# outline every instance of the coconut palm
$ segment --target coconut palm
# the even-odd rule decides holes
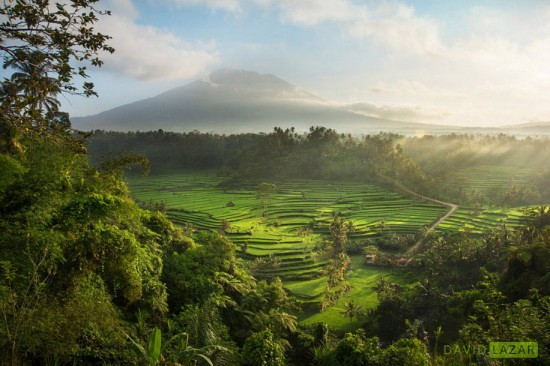
[[[354,318],[358,316],[361,310],[361,306],[357,304],[354,303],[354,301],[348,301],[345,305],[345,309],[340,312],[343,315],[347,317],[350,321],[349,325],[351,329],[351,327],[353,319]]]
[[[51,113],[58,111],[60,104],[56,97],[61,91],[60,85],[58,80],[49,76],[52,71],[47,55],[41,52],[33,52],[27,55],[26,51],[21,51],[21,56],[4,65],[5,68],[10,67],[16,71],[11,75],[10,81],[14,84],[18,86],[18,95],[23,98],[30,112],[41,110]]]

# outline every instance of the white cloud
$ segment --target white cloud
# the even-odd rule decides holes
[[[409,52],[415,54],[439,54],[445,50],[441,42],[437,23],[435,21],[415,16],[413,7],[398,5],[398,6],[386,7],[372,11],[366,9],[356,12],[357,16],[348,27],[347,30],[350,35],[360,38],[372,38],[376,44],[384,46],[400,52]]]
[[[443,53],[444,49],[439,35],[438,24],[433,20],[416,16],[412,7],[398,4],[384,4],[372,7],[346,0],[279,0],[269,2],[263,1],[264,5],[269,4],[275,7],[280,11],[282,19],[298,25],[310,27],[329,22],[340,24],[344,33],[351,37],[362,39],[370,38],[377,44],[401,52],[408,52],[416,54],[431,53]]]
[[[436,120],[441,120],[449,115],[445,112],[432,107],[427,108],[417,105],[381,105],[370,103],[360,103],[348,107],[351,111],[369,116],[374,117],[398,121],[427,123]]]
[[[135,19],[139,18],[139,12],[131,0],[109,0],[108,3],[108,7],[116,17],[124,17],[130,19]]]
[[[346,0],[304,0],[300,1],[292,0],[282,0],[274,2],[281,12],[283,20],[306,26],[314,26],[326,22],[343,22],[347,21],[353,17],[354,6]]]
[[[318,26],[324,23],[330,22],[339,24],[346,35],[358,38],[371,38],[379,45],[388,47],[400,51],[416,53],[428,53],[441,52],[442,46],[439,36],[437,23],[430,19],[421,18],[416,16],[412,7],[398,4],[385,4],[370,8],[366,5],[348,0],[189,0],[163,0],[181,6],[194,6],[203,5],[215,10],[219,9],[240,14],[248,3],[274,9],[279,12],[282,21],[308,27]]]
[[[198,6],[205,5],[214,10],[221,10],[239,13],[242,9],[240,0],[163,0],[165,1],[180,6]]]
[[[141,25],[136,22],[139,14],[130,0],[111,1],[112,16],[103,18],[98,24],[98,30],[113,37],[108,43],[116,49],[114,54],[107,54],[102,57],[105,62],[103,68],[110,71],[130,76],[139,80],[149,81],[173,80],[194,77],[218,62],[218,56],[212,45],[195,43],[191,44],[164,29]]]

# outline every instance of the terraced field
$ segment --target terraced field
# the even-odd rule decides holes
[[[189,172],[162,176],[138,177],[130,179],[130,189],[139,201],[165,202],[168,208],[167,214],[174,223],[183,227],[199,230],[221,230],[224,219],[231,223],[225,234],[237,245],[240,256],[251,259],[273,255],[280,260],[280,265],[269,269],[267,275],[280,277],[284,280],[310,280],[321,276],[324,264],[313,257],[312,251],[315,245],[323,241],[328,234],[328,226],[336,212],[353,222],[356,230],[350,234],[350,240],[360,241],[378,233],[380,229],[405,234],[413,233],[435,221],[448,211],[446,207],[407,197],[376,185],[348,182],[337,182],[304,180],[288,182],[277,182],[277,191],[272,195],[267,211],[267,217],[261,216],[264,210],[262,204],[255,196],[260,182],[248,181],[230,189],[225,188],[220,184],[225,180],[209,172]]]
[[[411,285],[418,280],[417,276],[406,269],[398,268],[367,267],[363,265],[361,256],[351,256],[352,262],[347,278],[347,280],[351,287],[351,290],[340,298],[334,306],[322,312],[318,312],[313,306],[311,311],[306,311],[299,316],[300,323],[306,325],[321,322],[327,323],[331,329],[343,332],[352,330],[356,330],[360,326],[361,322],[355,318],[350,322],[349,318],[345,318],[341,313],[347,302],[352,301],[360,302],[363,311],[369,309],[375,308],[379,302],[376,292],[373,289],[383,276],[387,282],[396,282],[404,286]],[[293,294],[304,301],[313,303],[320,301],[326,280],[325,276],[320,278],[307,281],[291,281],[285,283],[285,287]]]
[[[327,279],[323,275],[324,262],[314,257],[314,247],[327,239],[329,225],[335,212],[354,222],[355,231],[350,234],[350,240],[360,242],[384,230],[404,234],[411,234],[436,221],[450,210],[448,206],[426,201],[407,192],[398,193],[380,186],[349,182],[334,182],[318,180],[303,180],[287,182],[274,182],[278,188],[271,196],[267,208],[267,217],[263,216],[264,210],[262,202],[256,198],[259,181],[246,181],[225,189],[224,178],[218,177],[212,172],[185,172],[170,175],[132,178],[129,183],[132,192],[138,201],[166,202],[168,217],[176,224],[188,230],[222,230],[225,220],[225,234],[236,244],[239,256],[248,259],[275,257],[280,264],[265,269],[263,275],[281,277],[287,289],[305,304],[305,313],[300,316],[300,324],[310,324],[321,321],[328,323],[331,328],[343,332],[357,327],[360,323],[356,318],[351,322],[340,313],[348,300],[360,299],[364,309],[376,307],[378,300],[373,287],[381,277],[406,285],[415,281],[415,274],[403,268],[367,267],[361,264],[361,256],[353,256],[351,269],[346,277],[352,288],[332,307],[322,312],[317,311]],[[477,211],[472,208],[460,207],[455,213],[437,227],[437,231],[468,231],[472,233],[481,233],[485,230],[503,224],[514,226],[519,224],[522,208],[508,209],[486,208]]]
[[[492,166],[481,166],[477,167],[473,167],[456,171],[454,175],[456,183],[461,186],[464,190],[468,191],[472,189],[484,195],[490,195],[496,191],[509,189],[514,186],[532,186],[539,170],[531,168],[493,166]]]
[[[456,183],[468,191],[472,190],[486,196],[495,195],[495,192],[504,191],[510,189],[514,186],[519,187],[528,187],[533,185],[539,171],[531,168],[503,167],[501,166],[482,166],[459,170],[455,173]],[[502,208],[491,206],[476,209],[472,207],[466,207],[462,206],[448,219],[437,228],[438,231],[465,231],[478,234],[482,233],[487,230],[504,224],[508,227],[518,226],[520,224],[522,213],[525,207]]]
[[[481,234],[489,229],[504,225],[508,227],[514,227],[519,225],[521,219],[523,207],[502,209],[492,208],[483,209],[478,213],[472,208],[466,208],[460,207],[454,214],[438,226],[437,231],[464,231],[476,234]]]

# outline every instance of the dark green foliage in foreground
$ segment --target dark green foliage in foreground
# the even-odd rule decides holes
[[[279,351],[288,346],[286,339],[297,330],[295,317],[289,313],[289,299],[279,280],[269,283],[255,281],[236,259],[234,245],[226,238],[217,234],[199,234],[195,240],[185,237],[161,213],[141,210],[129,197],[119,169],[98,169],[89,167],[85,156],[41,138],[25,140],[25,154],[1,155],[4,168],[0,199],[0,361],[15,364],[26,362],[42,363],[52,360],[90,364],[114,363],[125,364],[140,362],[140,352],[131,344],[146,344],[154,328],[160,328],[168,341],[180,333],[178,344],[164,348],[163,358],[178,361],[206,358],[220,365],[240,364],[240,347],[249,344],[263,332],[269,332]],[[284,360],[283,353],[278,351],[277,359]]]
[[[283,366],[284,364],[284,353],[282,347],[273,339],[273,335],[269,329],[254,334],[246,340],[243,349],[244,356],[243,365],[252,366],[258,365]]]
[[[3,161],[13,161],[11,171],[7,171],[9,182],[0,195],[0,282],[2,322],[0,329],[3,357],[16,358],[25,353],[29,358],[70,357],[110,360],[118,347],[123,344],[121,314],[140,308],[159,315],[167,311],[165,286],[160,280],[162,265],[161,255],[164,245],[172,240],[165,233],[175,229],[166,221],[163,227],[152,224],[158,222],[157,214],[141,210],[128,196],[126,186],[118,176],[88,167],[86,156],[67,149],[60,148],[47,139],[38,138],[25,143],[25,155],[1,155]]]

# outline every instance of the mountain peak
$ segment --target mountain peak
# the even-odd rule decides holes
[[[228,132],[247,131],[269,131],[275,126],[291,126],[305,130],[313,125],[322,125],[333,128],[344,125],[363,131],[365,126],[380,126],[387,129],[396,123],[377,118],[366,117],[324,101],[318,97],[271,74],[261,74],[256,72],[223,68],[215,71],[204,79],[194,81],[186,85],[172,89],[154,97],[121,106],[97,115],[73,120],[76,128],[83,129],[130,130],[155,130],[160,128],[167,131],[183,131],[197,129]]]
[[[291,90],[296,88],[295,86],[271,74],[261,74],[256,72],[250,71],[222,68],[212,72],[207,80],[216,85],[222,86],[235,87],[258,88],[276,90]]]

